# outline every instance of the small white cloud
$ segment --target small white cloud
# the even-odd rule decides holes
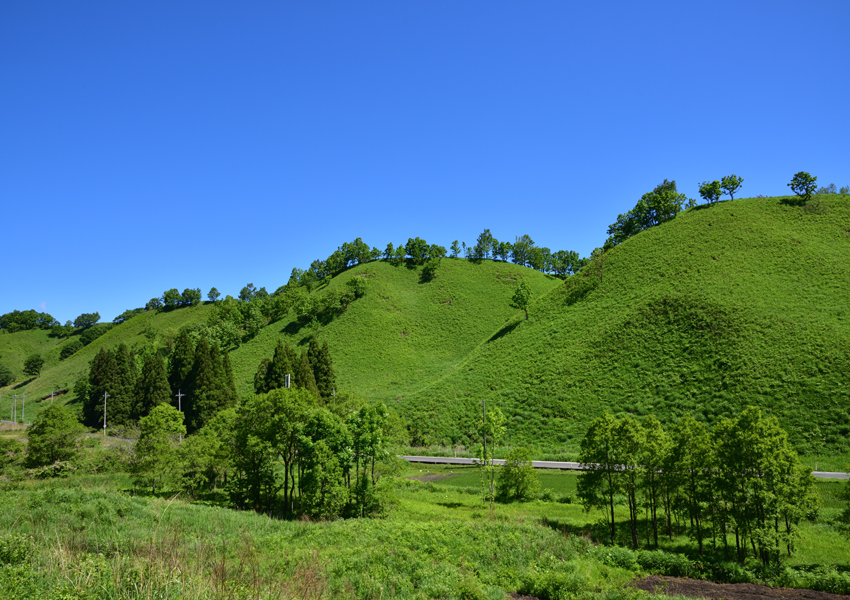
[[[42,312],[45,312],[47,308],[47,303],[44,301],[40,303],[40,308]]]

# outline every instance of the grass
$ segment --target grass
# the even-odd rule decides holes
[[[662,541],[662,552],[643,553],[593,544],[600,515],[573,504],[540,501],[500,504],[491,512],[464,486],[475,474],[468,468],[453,476],[433,483],[402,479],[397,491],[398,502],[388,518],[322,522],[276,520],[254,513],[189,503],[181,497],[133,496],[127,476],[77,476],[63,480],[2,482],[0,502],[16,509],[0,512],[0,594],[4,598],[216,599],[235,598],[486,598],[502,600],[510,592],[533,594],[540,598],[618,599],[633,596],[621,588],[626,582],[649,573],[676,574],[681,567],[703,573],[710,563],[696,556],[693,542],[683,537]],[[784,575],[817,586],[826,586],[825,573],[840,582],[840,571],[850,569],[850,547],[825,518],[804,526],[797,556],[787,562]],[[575,488],[575,473],[546,473],[551,488],[567,491]],[[733,576],[754,578],[756,571],[738,569]],[[618,519],[625,520],[626,506],[617,506]],[[819,579],[803,579],[816,566]],[[453,469],[436,467],[431,474],[445,474]],[[408,476],[420,476],[419,468],[409,468]]]
[[[655,416],[668,423],[688,412],[710,424],[753,403],[779,419],[807,463],[822,469],[843,469],[850,460],[850,386],[850,316],[845,287],[850,273],[850,195],[831,195],[821,198],[817,211],[798,206],[783,198],[739,199],[689,209],[672,221],[631,238],[565,282],[513,264],[445,258],[435,280],[423,284],[420,267],[378,261],[351,268],[312,292],[320,295],[356,276],[368,281],[368,292],[339,316],[315,330],[298,326],[290,317],[267,325],[255,337],[230,353],[240,395],[251,394],[254,371],[262,358],[270,357],[278,339],[302,349],[313,334],[332,347],[339,388],[387,402],[407,419],[413,445],[451,448],[472,445],[482,397],[506,412],[510,425],[504,445],[530,445],[536,458],[574,458],[589,422],[603,411]],[[0,355],[19,373],[24,355],[40,347],[48,360],[42,377],[1,390],[0,415],[9,414],[10,391],[27,392],[28,398],[45,398],[53,388],[70,387],[100,346],[147,343],[147,334],[166,341],[184,324],[206,321],[209,305],[165,313],[140,315],[103,336],[65,362],[57,359],[62,343],[39,331],[0,335]],[[528,321],[507,302],[520,277],[530,284],[535,298]]]

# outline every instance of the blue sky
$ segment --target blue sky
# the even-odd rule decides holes
[[[304,267],[358,236],[379,248],[417,236],[448,246],[454,238],[469,243],[486,227],[500,240],[528,233],[538,245],[587,253],[604,241],[607,226],[664,178],[676,180],[681,191],[698,198],[697,182],[735,173],[744,178],[742,196],[783,195],[794,172],[807,170],[822,184],[850,185],[850,50],[850,2],[678,2],[154,2],[3,2],[0,6],[0,190],[3,255],[0,314],[16,309],[45,310],[62,321],[97,310],[105,321],[171,288],[200,287],[234,295],[248,282],[272,290],[285,283],[293,266]]]

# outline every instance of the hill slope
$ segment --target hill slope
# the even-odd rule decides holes
[[[651,414],[668,420],[689,411],[709,421],[731,414],[752,403],[779,417],[800,450],[812,452],[846,450],[850,431],[848,374],[850,370],[850,318],[847,295],[850,278],[850,196],[822,196],[820,210],[803,209],[776,198],[734,200],[689,210],[672,221],[631,238],[538,301],[528,322],[518,319],[506,326],[504,334],[479,347],[460,369],[404,398],[402,406],[422,442],[461,440],[480,411],[478,400],[484,396],[510,414],[512,441],[548,445],[554,442],[575,448],[590,420],[606,408],[640,415]]]

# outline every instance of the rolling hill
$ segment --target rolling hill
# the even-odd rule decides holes
[[[371,262],[349,269],[312,293],[320,295],[356,276],[367,280],[367,293],[339,316],[317,329],[302,327],[291,317],[265,325],[253,339],[230,351],[239,393],[249,395],[258,362],[271,354],[279,338],[301,348],[313,334],[331,346],[340,388],[389,403],[407,418],[414,443],[467,444],[483,398],[509,415],[508,441],[544,448],[575,449],[590,420],[605,409],[639,415],[653,414],[666,421],[688,412],[711,422],[755,403],[779,418],[800,450],[812,453],[846,452],[850,435],[850,352],[847,294],[850,281],[850,196],[826,195],[815,206],[801,207],[784,198],[739,199],[691,208],[672,221],[632,237],[565,281],[520,266],[489,260],[444,259],[435,279],[423,283],[420,266]],[[54,340],[41,330],[0,335],[0,357],[18,373],[25,354],[38,348],[48,359],[42,376],[32,382],[18,380],[17,391],[26,389],[29,397],[49,395],[52,387],[70,387],[99,347],[125,342],[132,346],[170,337],[183,325],[205,321],[213,308],[205,305],[158,314],[146,313],[118,326],[67,360],[57,360],[64,340]],[[530,285],[535,298],[528,321],[507,302],[520,277]],[[10,412],[5,388],[0,413]]]

